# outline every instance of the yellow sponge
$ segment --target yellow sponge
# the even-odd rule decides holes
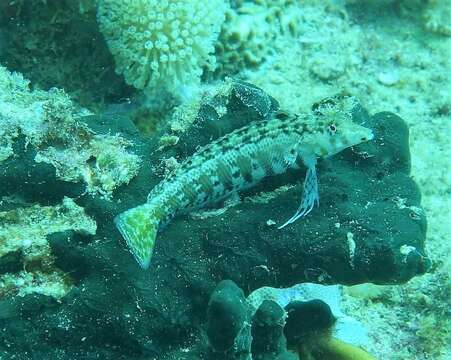
[[[324,338],[316,344],[314,350],[306,351],[305,347],[299,348],[299,355],[301,359],[318,360],[375,360],[377,359],[365,351],[358,347],[344,342],[335,338],[329,337]]]

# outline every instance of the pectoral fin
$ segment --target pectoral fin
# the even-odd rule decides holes
[[[315,166],[311,167],[308,167],[306,175],[304,182],[302,199],[299,207],[294,215],[282,225],[277,228],[281,229],[290,224],[294,222],[298,219],[305,216],[311,212],[315,204],[319,205],[319,196],[317,178]]]

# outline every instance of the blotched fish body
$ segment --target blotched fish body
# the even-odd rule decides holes
[[[307,214],[318,200],[315,166],[317,158],[330,156],[348,147],[373,138],[371,130],[353,123],[349,116],[327,116],[317,117],[313,115],[297,116],[290,116],[284,113],[277,113],[272,119],[252,123],[220,138],[199,150],[184,162],[167,178],[158,184],[150,193],[146,203],[126,211],[116,217],[115,222],[139,264],[144,268],[149,268],[158,229],[168,222],[179,213],[189,211],[220,200],[237,191],[253,186],[267,176],[284,173],[288,168],[298,168],[303,164],[308,168],[301,205],[294,217],[285,223],[282,227]]]

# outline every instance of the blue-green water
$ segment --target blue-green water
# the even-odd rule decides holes
[[[158,1],[147,0],[1,1],[0,7],[0,359],[294,359],[450,359],[449,201],[450,65],[450,8],[445,0],[411,1],[176,0]],[[127,230],[118,231],[118,215],[146,203],[145,210],[128,219]],[[281,228],[297,212],[303,216]]]

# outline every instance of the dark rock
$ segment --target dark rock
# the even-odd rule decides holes
[[[256,360],[269,360],[277,358],[280,355],[287,352],[286,344],[286,340],[283,333],[285,312],[276,302],[269,300],[265,300],[257,310],[252,320],[252,358]]]
[[[214,329],[227,324],[213,319],[212,315],[229,308],[222,318],[232,317],[237,323],[226,328],[233,335],[243,318],[240,307],[229,302],[214,289],[223,279],[231,279],[247,293],[262,286],[285,287],[304,282],[355,284],[365,282],[392,284],[404,282],[426,271],[429,264],[424,251],[426,219],[421,209],[419,189],[409,175],[410,164],[407,127],[401,119],[392,113],[380,113],[370,117],[361,110],[355,120],[375,130],[374,141],[345,150],[332,158],[320,161],[318,168],[321,203],[308,216],[281,230],[267,224],[269,219],[281,224],[295,212],[301,197],[304,169],[268,179],[243,194],[248,196],[271,191],[282,185],[291,184],[295,186],[263,203],[244,201],[217,216],[195,219],[188,215],[175,218],[158,236],[153,258],[153,265],[147,272],[138,267],[113,223],[113,218],[120,212],[145,202],[147,194],[162,178],[153,169],[170,151],[188,155],[200,138],[192,134],[192,142],[181,143],[167,153],[155,152],[157,144],[138,137],[131,124],[118,121],[115,126],[136,143],[135,150],[146,164],[132,182],[116,190],[112,202],[82,193],[80,184],[60,184],[51,169],[29,169],[18,166],[0,167],[1,189],[15,192],[13,180],[30,172],[38,195],[33,194],[33,187],[20,183],[15,189],[36,200],[60,199],[64,196],[80,195],[75,200],[98,222],[98,233],[92,238],[71,233],[55,234],[50,239],[58,267],[74,277],[74,290],[55,306],[39,309],[13,321],[3,320],[0,351],[6,352],[5,358],[41,359],[52,353],[55,359],[183,359],[181,353],[194,354],[200,359],[221,359],[217,352],[212,354],[206,333],[215,347],[224,350],[230,345],[230,337],[215,333]],[[256,122],[268,115],[268,100],[253,99],[263,93],[249,89],[251,99],[231,99],[229,109],[246,108]],[[203,124],[198,124],[197,132],[205,141],[220,135],[220,131],[208,133]],[[222,283],[224,293],[232,299],[243,298],[230,283]],[[110,125],[106,122],[99,125],[107,130]],[[25,159],[33,155],[18,154]],[[211,294],[215,294],[207,311]]]
[[[210,345],[213,349],[206,358],[214,360],[276,360],[293,360],[297,359],[293,354],[288,352],[285,337],[283,333],[285,322],[285,310],[272,300],[264,300],[255,312],[246,301],[243,291],[231,280],[223,280],[213,292],[208,305],[207,316],[207,331]]]
[[[231,89],[227,95],[221,93],[216,96],[208,103],[201,106],[198,114],[193,124],[185,133],[181,135],[176,147],[177,155],[184,157],[194,153],[199,146],[203,146],[216,139],[234,130],[242,127],[254,121],[258,121],[266,119],[275,111],[280,107],[277,101],[261,89],[251,84],[241,81],[236,80],[231,83]],[[215,108],[217,106],[226,107],[227,111],[223,114],[218,114]]]
[[[234,342],[240,331],[244,326],[246,321],[248,321],[249,313],[243,291],[239,288],[232,281],[224,280],[217,286],[210,299],[207,312],[207,332],[210,343],[215,350],[223,353],[232,349]]]
[[[310,334],[315,333],[326,332],[332,327],[336,320],[330,309],[329,305],[321,300],[313,300],[309,301],[294,301],[287,305],[285,309],[287,312],[287,317],[285,326],[283,330],[289,348],[295,348],[304,339],[308,338]]]
[[[18,195],[24,200],[31,202],[39,202],[42,204],[50,204],[60,202],[64,196],[73,197],[80,196],[84,190],[84,186],[59,180],[56,175],[55,169],[52,165],[45,163],[38,163],[34,161],[36,155],[36,151],[32,146],[27,146],[24,136],[20,136],[13,145],[13,148],[15,156],[8,158],[0,163],[0,197],[7,196],[14,194]]]
[[[1,257],[0,258],[0,274],[2,274],[10,272],[17,272],[21,270],[23,266],[22,264],[23,260],[22,253],[19,251],[16,251],[9,253]]]

